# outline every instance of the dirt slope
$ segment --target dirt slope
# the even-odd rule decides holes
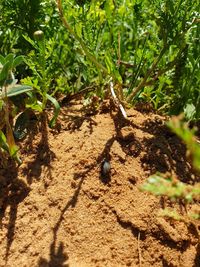
[[[8,168],[0,168],[0,266],[19,267],[61,267],[68,266],[101,267],[106,266],[110,267],[123,266],[158,267],[162,266],[179,267],[200,266],[200,250],[199,239],[200,225],[187,225],[181,222],[174,222],[157,216],[158,211],[164,205],[160,199],[139,191],[138,186],[142,184],[149,175],[158,171],[163,172],[172,171],[178,175],[182,181],[189,182],[200,177],[192,176],[190,166],[185,159],[185,148],[176,137],[167,130],[163,123],[163,118],[158,115],[131,110],[128,111],[129,118],[126,122],[117,112],[107,112],[91,116],[79,111],[80,106],[75,104],[64,107],[60,119],[60,132],[48,129],[44,122],[39,126],[34,126],[30,135],[20,144],[23,163],[18,169],[12,162],[8,162]],[[105,158],[111,162],[111,172],[107,175],[101,175],[101,164]]]

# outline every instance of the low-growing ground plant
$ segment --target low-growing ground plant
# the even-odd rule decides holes
[[[172,201],[181,203],[187,207],[187,203],[188,204],[196,202],[199,203],[200,199],[200,183],[194,181],[194,184],[187,184],[182,182],[173,174],[164,174],[158,173],[149,177],[145,183],[140,187],[141,190],[148,192],[160,197],[166,197]],[[189,129],[188,125],[185,121],[184,123],[179,117],[175,117],[167,123],[170,129],[175,133],[182,139],[186,146],[187,150],[187,156],[190,161],[196,172],[200,173],[200,145],[194,135],[195,129]],[[179,220],[189,221],[193,219],[200,219],[200,209],[195,212],[183,214],[178,213],[174,208],[174,210],[170,210],[166,208],[161,211],[161,215],[173,218]],[[190,180],[190,177],[187,178]]]

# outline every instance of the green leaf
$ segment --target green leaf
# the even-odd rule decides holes
[[[33,91],[30,91],[25,93],[29,96],[28,97],[26,100],[26,108],[28,108],[39,112],[40,114],[43,111],[42,106],[42,104],[37,98]]]
[[[194,119],[195,114],[196,112],[196,108],[193,103],[188,103],[184,109],[184,113],[186,117],[186,119],[190,120]]]
[[[9,72],[10,68],[11,70],[12,65],[8,60],[3,66],[3,67],[0,73],[0,81],[5,81],[8,76]]]
[[[27,135],[28,131],[28,127],[30,122],[29,111],[30,110],[26,110],[20,114],[17,118],[14,126],[14,131],[13,131],[15,139],[20,140],[22,139]]]
[[[0,56],[0,62],[3,66],[5,63],[5,59],[1,54]]]
[[[9,54],[5,57],[5,62],[10,62],[12,66],[14,58],[14,54],[11,53]]]
[[[24,39],[28,42],[36,49],[38,49],[38,46],[37,45],[30,37],[23,35]]]
[[[39,112],[40,114],[43,110],[42,107],[42,103],[40,103],[39,101],[35,103],[29,103],[31,104],[27,103],[26,106],[26,108],[31,108],[31,109]]]
[[[9,97],[15,96],[21,94],[25,93],[29,91],[33,90],[31,86],[23,85],[15,85],[14,87],[8,88],[7,95]]]
[[[23,56],[19,56],[15,58],[13,62],[13,68],[14,68],[20,64],[24,61],[24,57]]]
[[[6,151],[9,152],[9,147],[7,143],[6,137],[2,131],[0,129],[0,147]]]
[[[106,66],[108,70],[108,73],[111,73],[112,71],[113,63],[107,53],[105,55],[105,60]]]
[[[55,108],[54,113],[54,115],[52,119],[50,120],[49,125],[51,128],[54,127],[56,121],[60,110],[60,106],[56,99],[51,96],[48,94],[47,95],[47,99],[51,101],[53,104]]]

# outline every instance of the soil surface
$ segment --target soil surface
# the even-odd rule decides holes
[[[140,185],[152,174],[158,171],[163,173],[168,172],[176,174],[180,180],[186,183],[194,183],[199,177],[192,172],[191,166],[187,160],[185,148],[178,138],[168,130],[164,124],[165,118],[149,111],[141,110],[127,110],[128,117],[127,121],[116,111],[109,111],[109,106],[105,105],[99,114],[91,114],[82,110],[80,105],[76,102],[63,107],[59,120],[59,127],[53,130],[48,128],[45,118],[39,125],[33,123],[31,131],[23,142],[19,143],[23,163],[19,168],[12,161],[8,160],[7,167],[1,167],[0,174],[0,266],[15,267],[62,267],[66,266],[75,267],[111,267],[124,266],[155,267],[166,266],[175,267],[200,267],[200,245],[199,240],[200,224],[196,222],[187,224],[158,216],[159,210],[164,206],[174,204],[146,193],[139,190]],[[102,167],[105,159],[111,166],[110,172],[104,173]],[[191,209],[195,207],[196,203],[186,208]],[[176,205],[177,210],[181,211],[181,206]]]

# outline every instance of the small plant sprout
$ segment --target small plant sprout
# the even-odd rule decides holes
[[[157,196],[163,196],[168,198],[173,201],[184,203],[184,205],[197,201],[200,201],[200,183],[198,182],[192,185],[181,182],[180,180],[173,175],[167,176],[164,174],[158,173],[149,177],[145,183],[139,188],[142,190],[151,193]],[[175,117],[167,123],[171,130],[179,136],[183,141],[186,145],[187,149],[187,153],[191,159],[191,163],[198,173],[200,170],[200,145],[198,144],[194,135],[194,129],[189,129],[187,124],[181,120],[181,117]],[[174,211],[169,213],[166,209],[162,214],[169,217],[174,218],[180,218],[181,216]],[[188,215],[188,219],[199,219],[200,217],[199,211],[195,214],[192,214],[192,216]]]

